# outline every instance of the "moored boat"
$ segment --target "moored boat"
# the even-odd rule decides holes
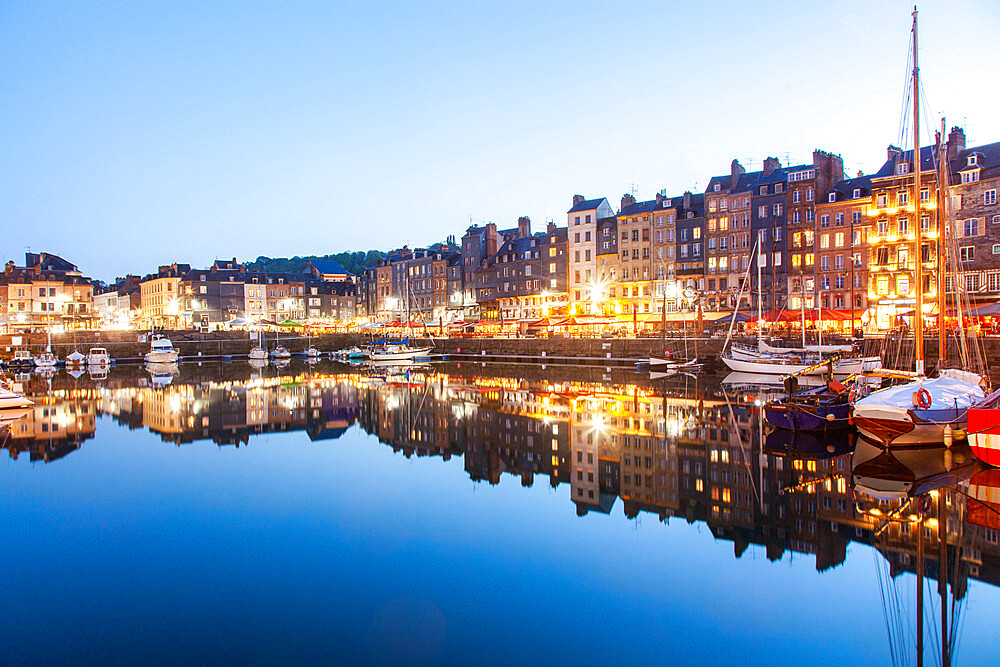
[[[953,432],[966,430],[968,409],[985,398],[980,376],[973,373],[954,369],[941,369],[937,378],[918,377],[914,380],[876,391],[856,401],[852,411],[853,421],[862,435],[887,445],[941,444],[949,440]]]
[[[29,407],[35,404],[33,402],[22,395],[4,386],[0,386],[0,410],[13,410]]]
[[[111,360],[107,349],[100,347],[96,347],[90,349],[86,358],[86,362],[88,366],[110,366]]]
[[[848,385],[834,380],[823,385],[804,389],[784,398],[769,402],[764,407],[765,418],[770,425],[780,429],[812,431],[822,431],[844,429],[850,427],[850,389]]]
[[[180,353],[173,346],[171,341],[167,337],[157,334],[152,337],[150,344],[150,350],[145,354],[144,359],[147,363],[166,364],[171,364],[177,362]]]
[[[995,466],[1000,466],[1000,389],[991,394],[982,401],[970,407],[967,413],[967,428],[969,444],[976,456],[988,464]]]

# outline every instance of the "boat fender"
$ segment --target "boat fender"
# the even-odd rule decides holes
[[[943,443],[946,448],[950,448],[953,443],[953,430],[951,424],[946,424],[943,430]]]
[[[856,397],[856,388],[852,386],[849,392],[848,402],[853,405],[855,401]]]
[[[954,440],[958,441],[962,441],[966,439],[968,433],[963,429],[957,428],[953,430],[953,436]]]
[[[913,393],[913,404],[922,409],[930,409],[932,402],[932,398],[930,392],[924,387]]]
[[[826,416],[826,420],[829,422],[833,422],[835,419],[835,415],[832,413],[828,413]]]
[[[989,388],[989,383],[986,377],[981,377],[979,382],[979,386],[985,391],[983,392],[988,392]]]

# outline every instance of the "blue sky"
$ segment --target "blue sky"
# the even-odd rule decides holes
[[[878,168],[887,144],[898,141],[912,4],[908,1],[848,2],[833,3],[538,2],[416,3],[132,3],[88,5],[0,2],[0,218],[4,227],[3,258],[23,259],[24,248],[57,252],[104,280],[176,260],[204,266],[216,257],[284,256],[429,243],[464,231],[470,220],[510,223],[528,214],[536,225],[563,218],[572,194],[607,195],[614,205],[634,184],[642,198],[666,187],[672,194],[703,187],[712,174],[725,173],[733,156],[752,168],[769,155],[807,162],[814,147],[841,153],[850,172]],[[1000,61],[1000,4],[983,0],[921,4],[921,64],[929,110],[965,127],[971,144],[1000,140],[995,64]]]

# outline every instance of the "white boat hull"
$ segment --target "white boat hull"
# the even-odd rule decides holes
[[[144,359],[147,363],[168,364],[177,362],[180,353],[176,350],[172,350],[170,351],[150,351],[145,355]]]
[[[411,360],[417,357],[424,356],[429,353],[432,348],[423,348],[393,351],[373,351],[370,356],[371,361],[375,362]]]
[[[33,402],[21,395],[6,389],[0,388],[0,410],[13,410],[32,406]]]
[[[887,446],[926,445],[940,445],[945,440],[945,428],[966,430],[968,408],[985,398],[983,390],[979,385],[948,378],[922,379],[878,391],[856,401],[852,409],[852,418],[861,435]],[[922,388],[932,396],[929,408],[915,407],[913,395]]]

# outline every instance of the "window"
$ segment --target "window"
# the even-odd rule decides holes
[[[774,191],[775,193],[779,193],[783,192],[785,186],[781,183],[776,183],[774,187]]]
[[[965,276],[966,282],[966,291],[970,292],[974,292],[979,290],[979,274],[968,274]]]
[[[821,263],[820,261],[822,271],[829,271],[829,256],[825,255],[821,257]]]
[[[974,253],[975,249],[974,246],[964,246],[960,248],[960,260],[963,262],[970,262],[974,260]]]
[[[897,276],[896,283],[896,287],[897,295],[904,295],[908,294],[910,289],[909,280],[909,276],[905,275]]]
[[[899,162],[896,167],[896,174],[904,174],[909,173],[909,164],[906,162]]]
[[[885,219],[877,221],[877,236],[886,236],[888,233],[888,220]]]
[[[831,191],[828,195],[828,202],[832,203],[836,202],[836,193]]]
[[[793,224],[797,224],[801,222],[801,211],[797,210],[793,212],[793,221],[792,219]]]
[[[835,287],[838,289],[843,289],[845,286],[845,280],[844,276],[836,276],[835,281]]]
[[[887,205],[887,194],[883,193],[876,196],[876,208],[885,208]]]
[[[837,213],[835,216],[835,225],[838,226],[842,226],[844,223],[844,214],[842,213]]]
[[[792,199],[793,203],[799,203],[801,200],[801,190],[795,189],[792,194]]]
[[[993,244],[992,249],[992,254],[996,255],[1000,255],[1000,244]]]
[[[971,218],[964,221],[964,236],[966,237],[977,236],[979,233],[979,224],[978,218]]]
[[[898,234],[903,235],[908,233],[908,218],[904,217],[899,217],[901,218],[897,218],[897,226]]]
[[[777,203],[773,205],[773,213],[775,217],[782,215],[783,206],[781,203]]]
[[[820,226],[824,228],[829,227],[829,216],[828,214],[824,214],[820,216]]]
[[[814,188],[807,188],[806,193],[806,201],[813,201],[814,199]]]
[[[822,234],[820,238],[820,249],[826,249],[830,247],[830,234]]]
[[[876,293],[880,295],[886,295],[888,292],[889,276],[878,276],[876,280]]]
[[[845,234],[842,232],[837,232],[835,235],[835,247],[843,247],[845,240]]]
[[[997,200],[996,195],[996,189],[984,191],[984,204],[989,205],[996,204]]]
[[[806,253],[805,256],[805,265],[808,266],[813,266],[815,261],[814,254],[812,253]]]
[[[861,193],[860,189],[855,188],[852,194],[852,198],[856,199],[860,197]]]
[[[1000,273],[991,273],[987,275],[988,285],[988,290],[992,292],[1000,291]]]
[[[759,189],[759,194],[762,195],[766,195],[767,193],[767,187],[766,185],[762,185]]]
[[[962,172],[961,176],[963,184],[970,183],[979,182],[979,170],[975,170],[971,171]]]
[[[775,268],[782,265],[782,252],[774,252],[773,255],[773,261]]]
[[[897,204],[901,206],[908,204],[908,191],[902,190],[897,193]]]
[[[758,209],[758,214],[759,218],[766,218],[767,216],[767,206],[765,205],[761,205]]]
[[[814,211],[811,209],[807,209],[806,212],[805,219],[807,223],[811,223],[814,222]]]
[[[782,239],[782,228],[779,227],[774,229],[774,240],[777,241],[781,241]]]

